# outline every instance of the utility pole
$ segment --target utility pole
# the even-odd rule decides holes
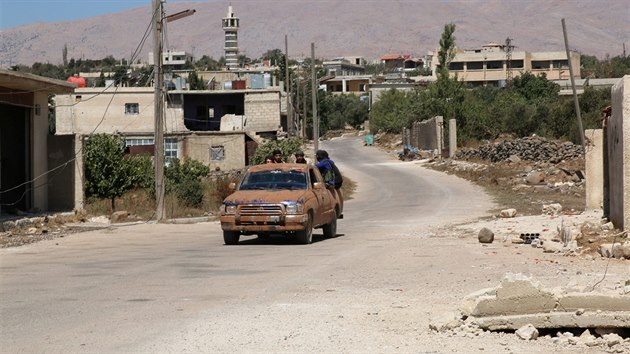
[[[301,127],[303,123],[302,122],[300,118],[300,82],[301,76],[300,69],[300,65],[299,62],[297,67],[296,90],[296,99],[295,114],[296,128],[297,130],[296,135],[301,135],[301,131],[302,131]]]
[[[289,136],[295,136],[295,123],[293,117],[291,103],[291,94],[289,72],[289,67],[288,44],[288,37],[285,33],[285,90],[287,97],[287,104],[286,102],[287,110],[287,118],[288,132]]]
[[[154,46],[153,50],[154,68],[154,167],[155,171],[156,215],[156,220],[159,222],[164,219],[164,196],[165,192],[164,179],[163,114],[163,110],[162,89],[163,85],[162,60],[162,43],[161,36],[164,14],[161,0],[152,0],[152,11],[154,20],[153,24]]]
[[[580,110],[578,97],[576,90],[575,81],[569,47],[568,38],[564,17],[561,20],[565,45],[565,47],[569,69],[570,77],[572,88],[574,103],[576,113],[578,122],[578,127],[580,135],[583,155],[585,152],[585,139]]]
[[[318,139],[319,141],[319,123],[317,109],[317,86],[315,66],[315,44],[311,42],[311,67],[312,89],[312,103],[313,125],[313,133],[314,147],[314,151],[317,151],[319,148]]]

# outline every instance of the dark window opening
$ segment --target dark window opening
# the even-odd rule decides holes
[[[549,69],[550,67],[550,61],[532,61],[532,69],[536,70],[537,69]]]
[[[449,70],[463,70],[464,67],[463,62],[457,62],[453,63],[453,62],[449,64]]]
[[[488,70],[497,69],[503,69],[503,61],[488,61],[486,65],[486,67]]]
[[[467,62],[467,70],[483,70],[483,62]]]

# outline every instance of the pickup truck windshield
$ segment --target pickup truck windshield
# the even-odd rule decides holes
[[[298,171],[292,171],[272,170],[274,171],[269,171],[249,173],[246,174],[240,186],[239,190],[265,190],[288,189],[294,190],[301,189],[308,189],[306,172]]]

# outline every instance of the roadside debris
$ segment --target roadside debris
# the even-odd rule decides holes
[[[518,338],[525,340],[536,340],[542,336],[551,340],[556,344],[607,348],[615,352],[627,352],[630,348],[630,294],[622,292],[600,292],[578,291],[574,289],[546,289],[541,284],[522,274],[507,273],[497,287],[482,289],[465,297],[458,311],[446,313],[431,320],[430,329],[439,332],[460,332],[465,327],[468,332],[475,329],[485,331],[513,331]]]

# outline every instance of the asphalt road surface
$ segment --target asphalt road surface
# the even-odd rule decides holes
[[[428,316],[440,311],[453,309],[464,294],[498,277],[471,277],[465,273],[477,264],[483,253],[460,246],[461,240],[434,237],[437,228],[483,216],[492,206],[490,199],[477,187],[457,178],[425,169],[414,162],[401,162],[373,147],[364,147],[359,137],[322,142],[343,173],[359,183],[355,199],[345,202],[345,218],[338,222],[339,237],[324,240],[321,230],[315,230],[313,245],[298,245],[289,238],[280,235],[264,241],[244,236],[238,246],[224,246],[220,226],[217,222],[182,225],[144,224],[76,234],[63,238],[0,251],[0,351],[5,353],[62,352],[219,352],[284,351],[313,352],[450,351],[448,341],[442,342],[427,333]]]

